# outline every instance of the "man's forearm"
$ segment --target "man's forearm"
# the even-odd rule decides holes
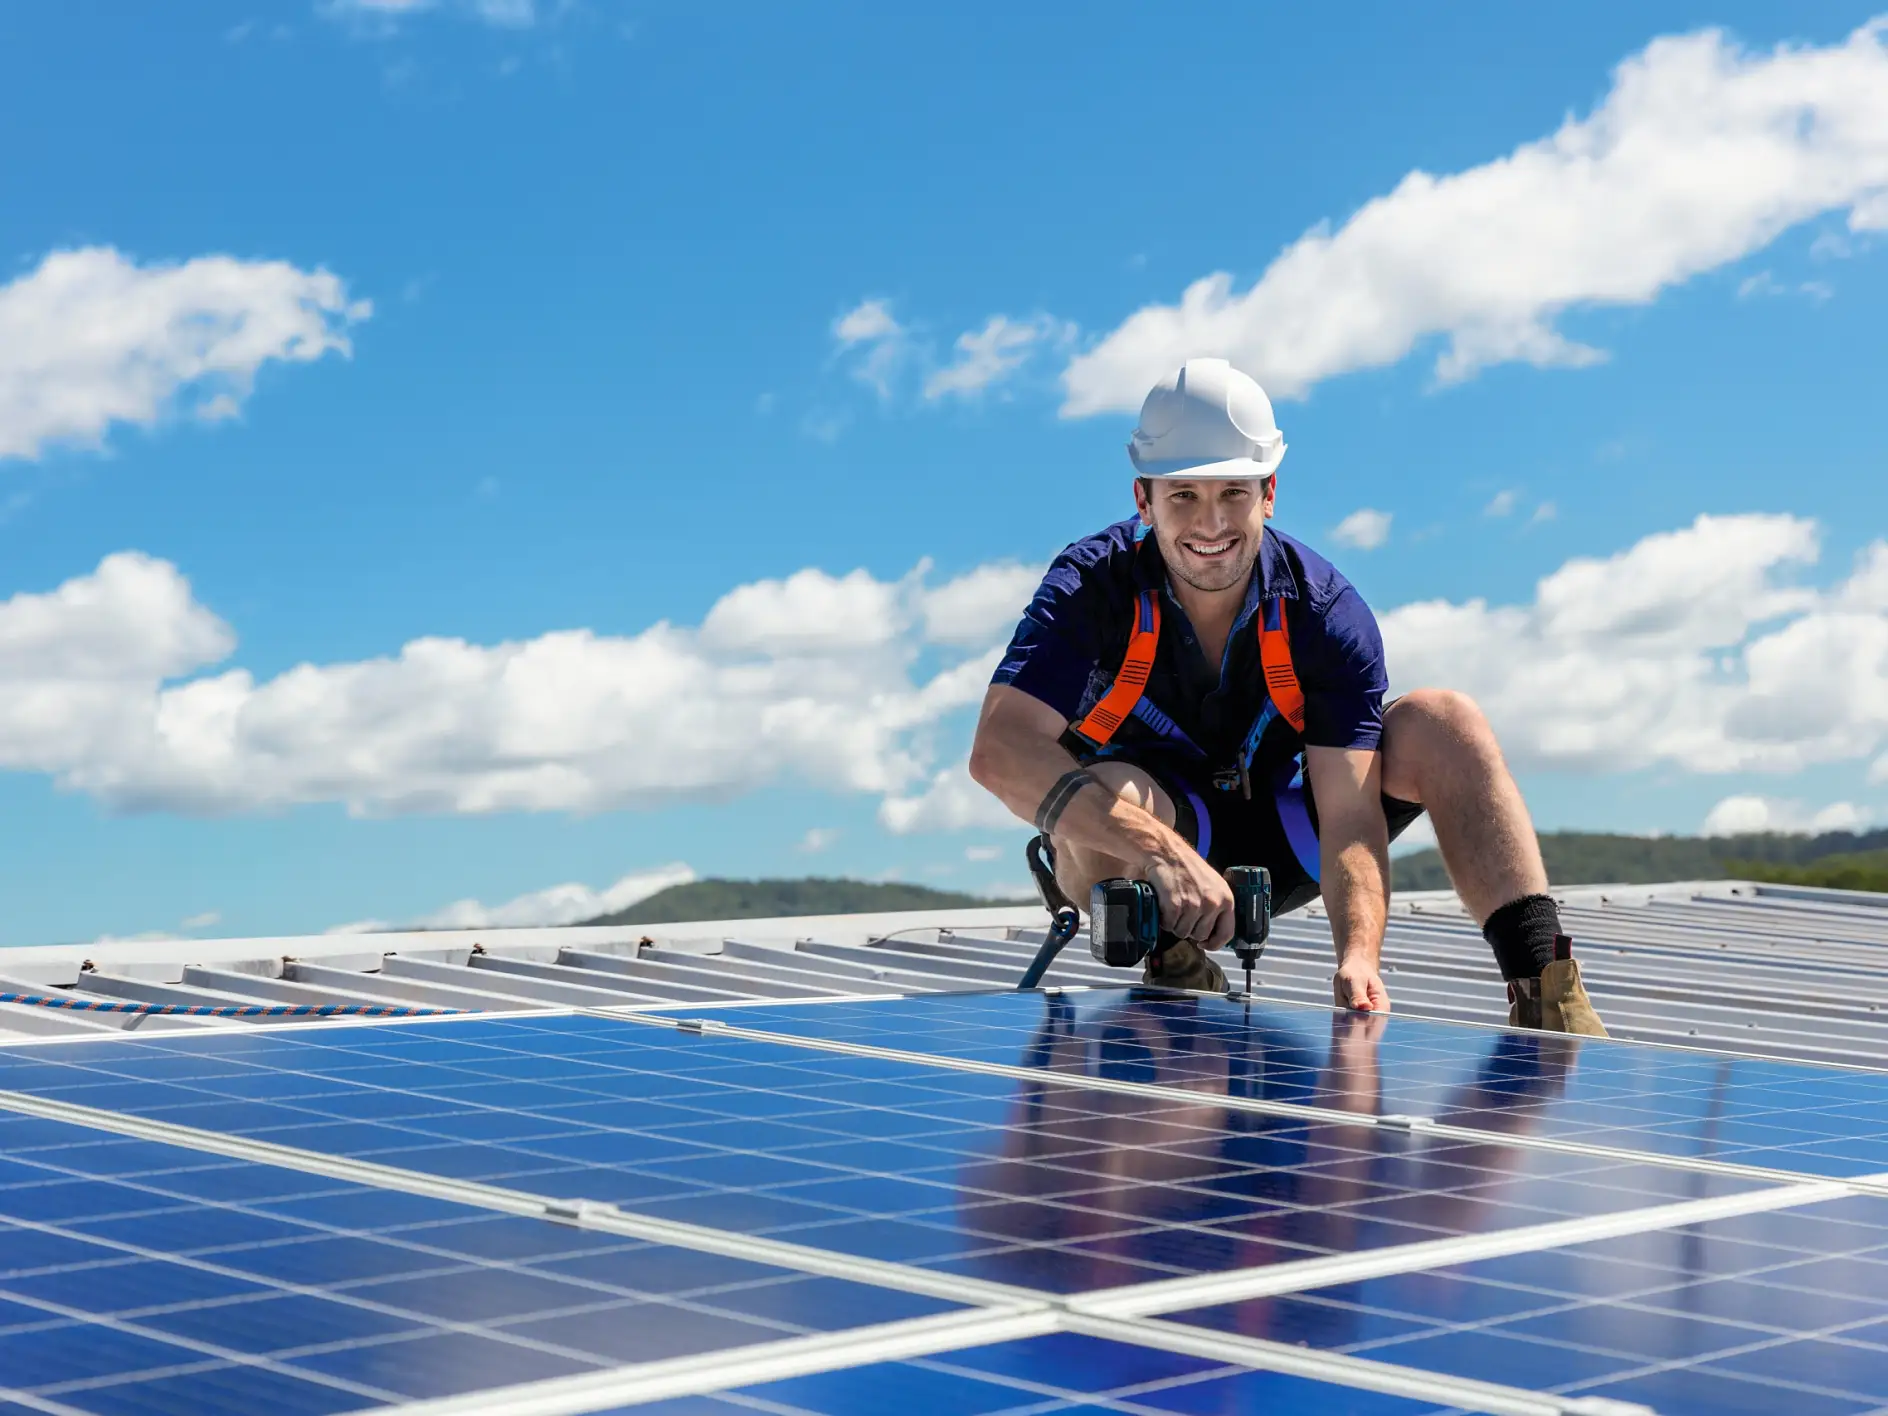
[[[1389,893],[1388,835],[1379,818],[1375,829],[1345,838],[1330,831],[1333,823],[1324,823],[1325,834],[1321,852],[1322,893],[1332,929],[1335,954],[1340,965],[1352,961],[1365,963],[1373,972],[1377,969],[1387,917]]]
[[[1026,715],[1035,716],[1030,704],[1010,704],[1008,714],[994,694],[980,725],[969,768],[974,779],[996,795],[1016,816],[1050,832],[1057,840],[1123,861],[1137,864],[1173,851],[1181,839],[1155,816],[1096,782],[1068,775],[1082,771],[1078,762],[1059,744],[1060,724],[1051,722],[1014,721]]]

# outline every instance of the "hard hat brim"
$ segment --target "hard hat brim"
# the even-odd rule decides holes
[[[1192,464],[1183,461],[1143,461],[1130,454],[1138,476],[1158,480],[1261,480],[1273,476],[1286,453],[1286,445],[1280,443],[1271,459],[1265,461],[1244,457],[1206,463]]]

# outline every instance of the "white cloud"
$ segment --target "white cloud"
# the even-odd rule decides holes
[[[892,337],[903,333],[902,327],[891,314],[888,303],[879,299],[867,299],[836,319],[833,326],[834,337],[846,348],[859,343]]]
[[[1014,320],[1001,314],[992,316],[980,329],[963,333],[955,341],[952,362],[931,372],[924,382],[923,396],[931,401],[950,396],[977,395],[1016,372],[1038,349],[1046,345],[1065,345],[1074,339],[1075,327],[1041,313],[1026,320]]]
[[[1802,835],[1811,835],[1837,831],[1861,831],[1872,822],[1872,814],[1868,809],[1846,801],[1835,802],[1820,808],[1810,808],[1801,801],[1754,795],[1733,795],[1720,800],[1707,815],[1702,826],[1704,836],[1724,836],[1767,832]]]
[[[1650,536],[1607,560],[1573,559],[1538,584],[1532,604],[1511,606],[1433,601],[1403,606],[1382,617],[1394,690],[1429,684],[1459,687],[1479,697],[1513,758],[1522,764],[1604,771],[1668,764],[1696,772],[1791,771],[1813,763],[1869,757],[1888,742],[1888,541],[1873,545],[1848,579],[1825,593],[1791,586],[1788,573],[1818,559],[1815,525],[1787,515],[1702,516],[1684,530]]]
[[[1192,356],[1223,355],[1258,378],[1275,397],[1298,397],[1324,378],[1399,362],[1426,339],[1446,339],[1434,372],[1445,383],[1501,361],[1577,367],[1605,357],[1554,328],[1563,311],[1585,306],[1646,304],[1673,285],[1761,250],[1788,228],[1826,212],[1847,210],[1851,230],[1888,230],[1888,23],[1877,19],[1837,45],[1749,54],[1718,30],[1656,40],[1617,68],[1611,92],[1593,113],[1489,163],[1442,177],[1416,170],[1337,227],[1317,226],[1282,251],[1251,289],[1238,293],[1224,271],[1197,280],[1175,304],[1143,307],[1067,368],[1065,415],[1137,409],[1151,382]]]
[[[112,809],[234,815],[331,801],[363,814],[602,810],[732,798],[782,780],[879,797],[881,826],[892,832],[1026,828],[939,751],[984,693],[999,650],[1036,573],[1014,565],[984,566],[932,587],[924,564],[896,581],[813,570],[731,589],[696,628],[662,622],[629,636],[567,630],[492,646],[428,637],[379,659],[299,666],[265,680],[228,665],[235,637],[169,563],[124,552],[52,591],[0,599],[0,769],[43,773]],[[1518,765],[1612,772],[1661,765],[1694,772],[1791,771],[1823,761],[1888,762],[1888,540],[1875,545],[1826,590],[1791,583],[1818,560],[1817,528],[1794,516],[1714,516],[1647,538],[1607,559],[1574,558],[1541,581],[1525,604],[1419,602],[1381,615],[1394,688],[1441,683],[1476,694]]]
[[[354,22],[366,21],[387,24],[426,12],[457,13],[500,28],[529,28],[537,19],[535,0],[432,0],[328,0],[317,9],[328,18]]]
[[[1008,637],[1016,626],[1042,578],[1044,567],[1007,562],[987,563],[923,595],[921,605],[926,638],[935,643],[959,646],[980,646]]]
[[[932,589],[922,567],[895,583],[812,570],[731,590],[696,630],[662,623],[625,638],[572,629],[490,646],[443,638],[415,639],[390,658],[297,667],[262,682],[240,668],[213,671],[234,649],[234,637],[170,564],[126,552],[49,593],[0,600],[0,768],[44,772],[114,808],[225,814],[340,801],[357,813],[596,810],[735,796],[784,777],[850,792],[901,793],[932,771],[931,733],[941,718],[979,701],[994,667],[998,630],[977,646],[970,635],[990,579],[980,570]],[[941,668],[919,671],[932,624],[951,642]]]
[[[967,759],[935,774],[916,794],[889,796],[880,803],[879,822],[893,833],[901,835],[977,828],[1022,830],[1026,824],[1014,817],[996,798],[970,778]]]
[[[623,909],[672,886],[690,883],[699,877],[688,865],[676,863],[628,874],[601,890],[575,881],[524,894],[489,908],[476,899],[459,900],[421,918],[413,926],[432,929],[518,928],[576,924]],[[375,920],[337,927],[329,932],[362,932],[387,927]]]
[[[797,851],[803,854],[820,854],[831,848],[841,836],[841,831],[835,828],[814,827],[809,828],[796,847]]]
[[[1332,536],[1339,543],[1362,550],[1374,550],[1386,543],[1390,534],[1392,514],[1369,508],[1362,508],[1348,515],[1333,528]]]
[[[1529,519],[1529,525],[1539,525],[1556,519],[1558,515],[1557,505],[1551,501],[1545,501],[1538,505]]]
[[[1764,270],[1744,279],[1737,288],[1737,295],[1740,300],[1769,296],[1803,295],[1818,303],[1825,301],[1833,296],[1835,288],[1825,281],[1815,280],[1787,284],[1777,281],[1769,270]]]
[[[700,629],[703,643],[722,652],[815,655],[870,648],[891,642],[900,632],[898,610],[902,586],[877,580],[862,569],[838,578],[816,569],[804,569],[783,580],[767,580],[736,587],[713,606]]]
[[[138,265],[109,247],[51,253],[33,270],[0,287],[0,457],[37,458],[52,445],[100,446],[113,424],[153,425],[174,410],[207,422],[237,415],[261,366],[272,361],[298,363],[351,352],[346,327],[372,313],[368,302],[349,300],[343,281],[323,270],[305,271],[287,263],[205,255],[180,265]]]
[[[888,301],[874,298],[865,300],[833,321],[832,332],[842,355],[847,355],[852,376],[872,388],[882,400],[891,398],[893,379],[914,353],[911,332],[893,316]]]
[[[976,863],[988,862],[996,859],[1004,853],[1001,847],[985,845],[967,847],[964,852],[965,861]]]
[[[181,921],[181,927],[185,929],[197,929],[211,927],[221,922],[220,911],[210,910],[189,916]]]
[[[1488,517],[1499,518],[1508,516],[1515,510],[1518,500],[1518,493],[1513,490],[1501,490],[1483,507],[1483,514]]]

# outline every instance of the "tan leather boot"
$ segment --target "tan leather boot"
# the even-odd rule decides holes
[[[1607,1037],[1607,1033],[1583,985],[1578,963],[1570,958],[1555,960],[1544,969],[1541,980],[1541,1026],[1546,1030],[1586,1036]]]
[[[1159,986],[1204,992],[1225,993],[1228,988],[1226,977],[1217,963],[1195,943],[1183,940],[1174,942],[1158,953],[1149,956],[1144,967],[1144,982]]]
[[[1583,985],[1578,963],[1571,957],[1571,939],[1561,935],[1556,941],[1556,958],[1546,966],[1538,979],[1509,980],[1508,989],[1510,1003],[1509,1026],[1604,1038],[1608,1035]]]

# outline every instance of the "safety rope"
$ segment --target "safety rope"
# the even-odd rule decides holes
[[[404,1017],[458,1014],[467,1010],[361,1004],[199,1005],[101,1001],[67,996],[52,996],[10,992],[0,994],[0,1002],[57,1009],[111,1013],[229,1018],[258,1017],[327,1017],[353,1015],[373,1017]]]

